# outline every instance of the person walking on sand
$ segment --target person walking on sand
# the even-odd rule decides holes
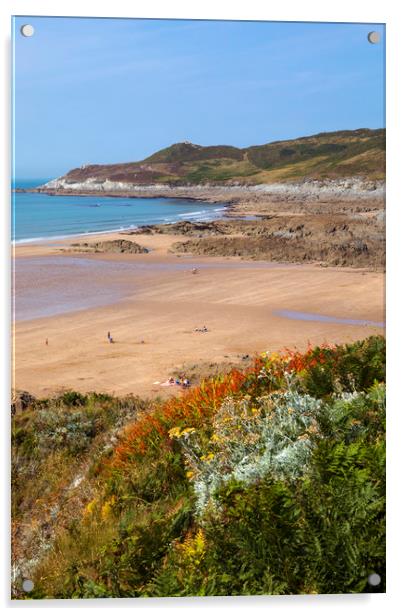
[[[107,335],[108,340],[110,343],[111,337],[110,330],[109,332],[108,330]]]
[[[45,341],[45,345],[48,346],[48,338],[46,338]]]

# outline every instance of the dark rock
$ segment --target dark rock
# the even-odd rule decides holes
[[[120,240],[108,240],[97,242],[90,244],[87,243],[79,244],[80,247],[88,248],[98,253],[119,253],[140,254],[144,254],[149,252],[149,250],[141,246],[135,242],[128,240],[122,239]]]
[[[30,405],[34,403],[36,399],[33,395],[26,391],[20,390],[13,390],[12,394],[11,409],[11,414],[14,415],[22,412],[27,409]]]

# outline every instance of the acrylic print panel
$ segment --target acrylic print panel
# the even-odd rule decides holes
[[[12,568],[12,594],[15,599],[362,593],[385,592],[384,343],[385,191],[384,57],[385,27],[380,24],[354,24],[14,17],[13,28],[13,239]]]

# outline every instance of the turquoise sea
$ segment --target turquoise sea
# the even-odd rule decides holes
[[[52,196],[35,193],[16,193],[12,192],[12,238],[16,243],[90,233],[95,233],[135,228],[146,224],[171,223],[183,220],[201,221],[219,218],[225,206],[198,201],[162,198],[126,198],[94,196]],[[33,180],[15,180],[14,188],[32,188],[40,185],[52,178]]]

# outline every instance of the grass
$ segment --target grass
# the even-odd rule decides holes
[[[370,592],[367,575],[376,571],[382,578],[380,590],[385,590],[385,345],[383,337],[372,337],[354,344],[310,348],[304,353],[289,350],[257,357],[251,367],[208,379],[179,398],[149,404],[123,401],[113,398],[100,401],[87,396],[83,401],[72,393],[65,400],[46,401],[14,418],[14,461],[19,479],[36,459],[36,474],[44,487],[53,463],[60,469],[58,481],[81,460],[89,464],[78,498],[67,500],[67,513],[57,518],[51,540],[30,574],[36,584],[30,598],[119,597]],[[16,488],[15,527],[34,506],[21,481]],[[55,482],[44,496],[44,501],[64,502]],[[80,438],[59,440],[59,427],[67,427]],[[80,422],[68,421],[66,410],[79,417]],[[18,579],[15,585],[15,596],[21,595]],[[110,444],[110,429],[118,441]],[[40,407],[46,416],[37,414]]]
[[[241,182],[253,185],[271,181],[301,181],[307,178],[339,178],[354,176],[377,180],[385,178],[385,129],[361,129],[349,131],[340,131],[315,135],[292,140],[270,143],[241,149],[226,145],[210,146],[201,146],[185,142],[175,144],[158,152],[141,162],[109,165],[92,165],[84,169],[75,169],[66,174],[66,180],[82,181],[89,177],[146,184],[157,182],[172,184],[188,183],[192,184]]]

